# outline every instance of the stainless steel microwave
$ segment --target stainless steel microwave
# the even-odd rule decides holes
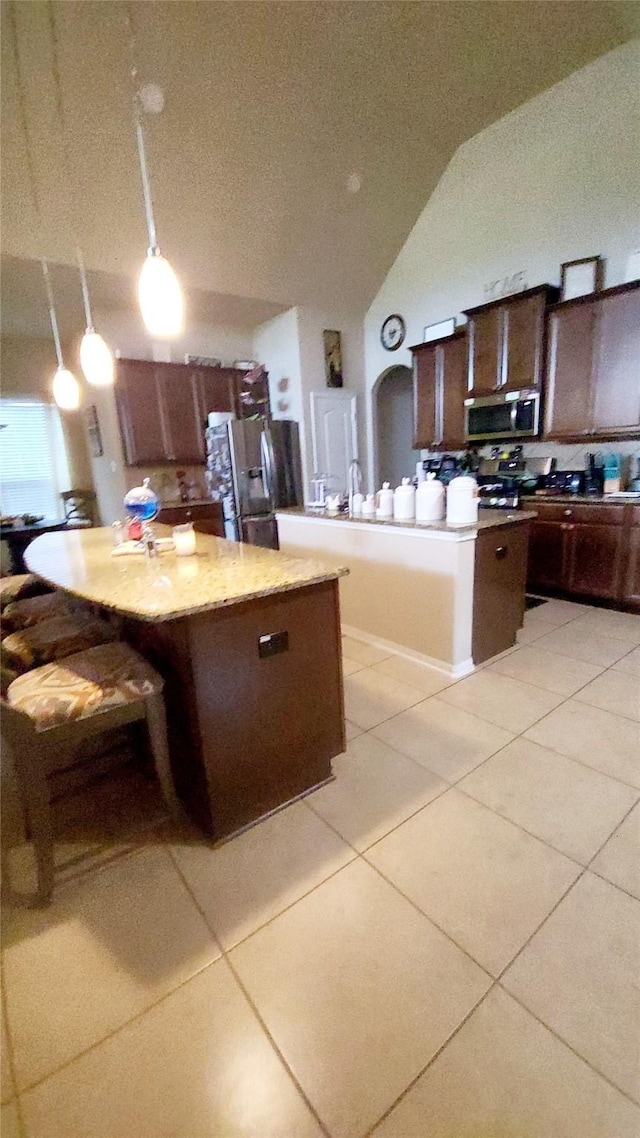
[[[478,442],[492,440],[505,440],[515,438],[531,438],[539,435],[540,423],[540,392],[533,389],[502,393],[485,397],[469,398],[464,401],[465,411],[465,439],[469,442]]]

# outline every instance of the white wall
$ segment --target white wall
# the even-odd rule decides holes
[[[606,257],[606,287],[623,281],[627,254],[640,246],[640,40],[635,40],[605,55],[489,127],[459,148],[433,193],[365,318],[365,369],[367,393],[389,364],[412,364],[408,345],[423,341],[423,327],[483,302],[485,283],[524,270],[528,287],[544,282],[559,283],[561,262],[595,254]],[[404,346],[391,355],[380,346],[379,330],[386,315],[400,312],[408,328]],[[372,438],[371,410],[368,398],[368,438]]]
[[[300,352],[298,320],[298,308],[292,308],[254,329],[251,357],[265,365],[269,375],[269,387],[271,408],[274,419],[293,419],[300,423],[302,416],[302,396]],[[287,388],[284,392],[277,386],[287,380]]]

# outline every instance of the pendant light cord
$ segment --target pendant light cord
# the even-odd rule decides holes
[[[59,369],[64,367],[61,345],[57,320],[54,303],[54,299],[47,261],[43,258],[41,262],[49,306],[49,312]]]
[[[126,20],[129,43],[131,84],[132,88],[133,120],[141,177],[145,212],[150,248],[154,253],[158,251],[157,235],[154,216],[150,181],[146,153],[145,141],[139,94],[137,88],[138,70],[135,55],[135,35],[133,21],[132,6],[130,0],[126,7]]]
[[[86,326],[87,331],[93,331],[93,325],[88,286],[84,261],[81,249],[78,245],[77,252],[77,258],[80,275]]]
[[[16,11],[16,0],[11,0],[9,7],[9,17],[13,42],[16,73],[17,96],[21,128],[24,136],[26,161],[30,194],[38,230],[38,237],[41,248],[43,244],[44,228],[43,219],[37,189],[37,184],[33,159],[26,104],[26,96],[19,51]]]

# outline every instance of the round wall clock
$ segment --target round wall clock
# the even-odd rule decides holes
[[[401,315],[396,314],[392,314],[385,319],[382,326],[380,336],[382,345],[386,350],[391,351],[397,350],[403,342],[406,332],[405,323]]]

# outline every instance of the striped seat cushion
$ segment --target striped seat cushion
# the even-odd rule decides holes
[[[20,600],[51,592],[51,588],[32,574],[20,574],[0,578],[0,611],[3,611],[10,604]]]
[[[0,648],[3,668],[13,670],[17,675],[31,669],[63,658],[114,639],[117,635],[106,622],[83,612],[77,612],[51,618],[9,634],[3,638]]]
[[[69,657],[58,663],[50,663],[20,676],[8,687],[7,698],[8,703],[31,718],[37,731],[43,731],[160,693],[163,686],[163,680],[146,661],[127,645],[120,641],[94,647]]]
[[[70,604],[64,593],[56,591],[11,602],[2,610],[2,626],[4,634],[21,629],[30,627],[44,620],[67,614],[70,608]]]

